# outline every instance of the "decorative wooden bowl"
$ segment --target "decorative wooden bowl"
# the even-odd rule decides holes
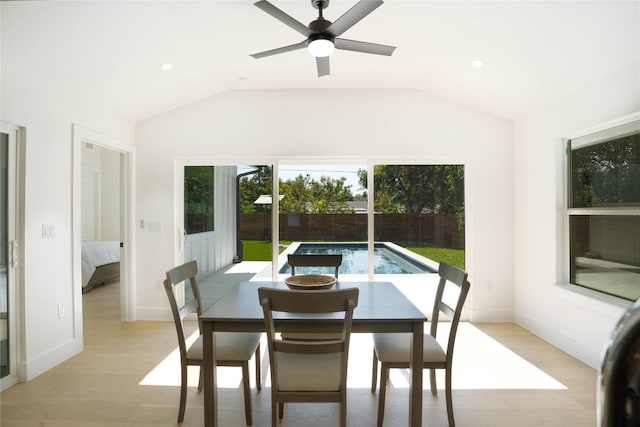
[[[332,276],[315,274],[307,274],[301,275],[292,276],[286,279],[285,282],[289,288],[301,290],[317,290],[328,289],[335,285],[336,281],[336,278]]]

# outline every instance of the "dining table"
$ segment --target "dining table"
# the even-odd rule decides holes
[[[340,281],[331,289],[359,288],[358,304],[353,313],[352,326],[352,333],[391,333],[408,332],[412,333],[412,341],[410,374],[409,427],[420,427],[422,420],[422,393],[423,389],[422,362],[424,323],[427,319],[425,314],[391,282],[379,281],[360,281],[346,282]],[[263,311],[258,298],[258,288],[265,287],[288,289],[284,282],[255,281],[239,282],[200,313],[203,337],[204,423],[206,427],[218,427],[217,387],[215,349],[215,332],[262,332],[266,330],[264,322]],[[340,330],[341,318],[334,313],[322,314],[297,314],[274,318],[275,328],[281,332],[324,332]],[[323,292],[316,290],[306,290],[302,292]]]

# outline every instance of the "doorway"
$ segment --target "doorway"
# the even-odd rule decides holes
[[[82,301],[82,295],[87,279],[82,277],[82,248],[84,240],[108,238],[111,243],[116,242],[120,247],[119,251],[120,321],[135,321],[135,314],[133,256],[135,248],[133,228],[134,166],[135,147],[74,124],[73,131],[74,172],[73,177],[73,225],[74,295],[78,301]],[[78,330],[82,331],[82,304],[76,304],[75,318]],[[104,174],[110,174],[118,183],[114,186],[101,186],[100,182],[109,180]],[[92,176],[89,185],[93,191],[88,191],[87,183],[83,186],[83,177]],[[112,193],[105,198],[112,201],[117,199],[117,203],[107,203],[102,207],[105,193]],[[85,211],[90,205],[94,215],[83,216],[83,206]],[[88,161],[92,154],[101,161]],[[91,194],[91,200],[85,200],[86,194]],[[102,221],[103,216],[109,220]]]

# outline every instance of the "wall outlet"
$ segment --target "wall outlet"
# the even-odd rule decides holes
[[[62,304],[59,304],[57,307],[57,313],[58,319],[60,319],[66,316],[66,305]]]

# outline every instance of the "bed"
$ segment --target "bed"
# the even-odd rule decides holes
[[[110,282],[119,279],[120,271],[120,241],[82,241],[82,279],[83,293],[90,291],[94,286]]]

